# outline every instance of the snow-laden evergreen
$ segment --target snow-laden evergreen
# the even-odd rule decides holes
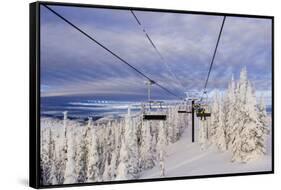
[[[68,140],[67,153],[66,166],[64,176],[64,183],[77,183],[78,181],[78,174],[76,168],[76,160],[77,160],[76,156],[78,143],[76,141],[75,135],[73,130],[70,131],[72,132],[68,132],[66,137]]]
[[[228,89],[224,95],[223,102],[217,92],[213,98],[211,123],[210,136],[210,142],[218,147],[220,151],[228,150],[232,152],[232,161],[239,162],[247,162],[256,159],[265,154],[265,148],[266,144],[265,142],[268,132],[268,124],[266,119],[267,117],[264,104],[261,100],[258,105],[254,89],[247,77],[247,71],[245,67],[241,71],[239,80],[236,85],[233,77],[229,84]]]
[[[267,116],[265,103],[263,97],[260,97],[257,107],[258,113],[258,117],[260,125],[259,128],[260,128],[257,135],[258,141],[257,139],[257,144],[261,145],[260,146],[260,153],[261,151],[264,155],[266,152],[266,140],[270,131],[268,125],[269,127],[269,121]]]
[[[239,120],[234,123],[236,129],[234,132],[234,137],[232,145],[233,153],[233,161],[238,161],[245,162],[254,158],[263,152],[261,149],[263,145],[259,145],[259,136],[261,132],[262,134],[261,128],[262,126],[260,122],[258,117],[258,113],[256,99],[251,83],[248,81],[246,68],[243,68],[240,75],[240,80],[237,86],[237,92],[236,107]]]
[[[198,133],[198,143],[199,143],[202,150],[205,150],[208,146],[209,143],[208,142],[207,132],[208,126],[208,120],[204,120],[198,119],[199,126]]]
[[[81,123],[67,118],[67,112],[64,113],[64,119],[60,120],[45,118],[41,119],[41,123],[44,127],[41,128],[41,166],[42,173],[41,180],[42,184],[48,185],[53,184],[64,184],[118,180],[138,179],[142,171],[159,166],[159,176],[165,176],[165,149],[167,145],[178,140],[188,125],[187,117],[177,114],[178,108],[176,105],[171,105],[167,110],[167,121],[146,121],[142,119],[142,114],[132,115],[129,107],[128,112],[123,118],[93,121],[90,117],[87,123]]]
[[[123,170],[119,173],[117,173],[117,179],[120,180],[130,179],[134,179],[138,178],[139,168],[139,162],[138,147],[137,126],[137,122],[132,119],[130,112],[130,108],[128,108],[128,113],[125,118],[125,124],[124,137],[121,146],[120,157],[121,163],[119,167],[121,167],[120,170]],[[116,170],[119,171],[119,169]]]
[[[234,123],[237,119],[237,115],[236,114],[237,108],[235,104],[236,102],[236,88],[234,79],[233,74],[230,82],[229,82],[227,91],[224,97],[223,106],[223,122],[225,130],[226,149],[230,149],[231,143],[233,139]]]
[[[210,127],[208,131],[208,135],[211,143],[215,145],[221,151],[225,151],[226,149],[226,140],[225,127],[223,119],[223,110],[222,99],[218,91],[216,91],[213,99],[212,110],[211,109],[212,114]]]
[[[165,148],[167,144],[167,140],[166,129],[164,125],[165,125],[163,121],[160,121],[159,124],[158,140],[157,147],[158,152],[158,156],[160,171],[160,176],[165,176]]]
[[[140,151],[140,163],[141,169],[147,169],[151,168],[155,166],[155,161],[153,158],[152,141],[151,126],[151,122],[149,121],[143,121],[143,126],[141,130],[142,137]]]
[[[90,143],[88,144],[89,148],[89,153],[87,171],[87,182],[101,181],[100,180],[100,167],[99,169],[100,158],[98,150],[99,149],[98,146],[97,129],[95,128],[91,128],[91,129],[89,132],[90,135],[88,136],[91,136]]]

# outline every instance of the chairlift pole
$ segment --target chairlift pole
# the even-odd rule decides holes
[[[192,113],[192,144],[194,141],[194,135],[195,137],[194,130],[194,112],[195,108],[194,110],[195,101],[193,98],[192,103],[192,111],[191,109]]]
[[[149,82],[151,81],[147,82],[148,90],[148,100],[150,103],[151,99],[151,82]]]
[[[195,139],[195,128],[194,130],[195,126],[194,128],[195,124],[195,101],[198,99],[194,98],[190,98],[186,100],[191,100],[191,110],[187,111],[188,110],[182,110],[184,111],[179,110],[178,113],[186,113],[191,114],[192,120],[192,133],[191,131],[192,135],[192,143],[194,143]]]
[[[155,84],[155,82],[151,80],[150,80],[146,82],[148,89],[148,95],[149,109],[151,109],[151,88],[152,84]]]

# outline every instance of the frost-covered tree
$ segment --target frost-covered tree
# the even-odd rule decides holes
[[[266,143],[267,135],[269,134],[269,130],[268,126],[269,124],[266,111],[266,108],[263,97],[260,97],[259,103],[257,105],[258,117],[260,125],[256,135],[258,139],[257,142],[257,144],[261,145],[259,147],[260,151],[258,151],[262,154],[265,154],[266,152]]]
[[[177,114],[179,113],[177,112],[179,108],[178,106],[174,106],[173,108],[174,120],[173,122],[175,123],[174,128],[174,142],[179,140],[180,137],[182,132],[183,126],[182,119],[180,115],[181,114]]]
[[[258,117],[258,113],[256,99],[254,91],[250,82],[248,81],[246,68],[243,68],[240,74],[240,80],[237,87],[237,97],[236,106],[237,110],[236,111],[238,115],[234,127],[233,135],[234,135],[232,143],[232,153],[233,151],[232,161],[245,162],[254,159],[263,154],[264,150],[264,143],[261,143],[260,138],[263,130],[263,126],[260,122]]]
[[[87,182],[92,182],[99,181],[101,180],[99,164],[100,162],[100,158],[98,150],[98,141],[97,126],[94,126],[91,131],[91,136],[92,136],[90,144],[87,146],[91,147],[89,149],[89,154],[87,170]]]
[[[63,114],[62,126],[61,127],[61,122],[53,121],[54,122],[59,126],[59,130],[55,128],[53,128],[53,139],[55,146],[54,150],[53,150],[56,156],[55,161],[54,160],[55,164],[54,170],[56,170],[57,185],[58,184],[63,184],[64,182],[64,176],[66,168],[67,158],[68,136],[67,138],[68,125],[67,112],[66,110]],[[55,126],[53,123],[52,126]]]
[[[75,136],[73,133],[73,131],[68,131],[67,136],[68,141],[67,152],[67,157],[66,168],[64,176],[64,184],[78,183],[77,182],[77,178],[76,163],[76,153],[77,149],[76,144],[76,139],[74,138]]]
[[[265,134],[269,132],[268,125],[269,125],[266,109],[266,107],[263,96],[261,96],[257,105],[258,113],[258,117],[261,124],[264,128],[263,130],[266,132],[264,132]]]
[[[217,127],[215,136],[217,139],[216,144],[217,148],[221,151],[225,151],[226,149],[226,139],[225,126],[223,122],[223,111],[222,106],[220,103],[219,116],[219,120],[218,127]]]
[[[157,133],[155,132],[153,133],[152,134],[152,142],[151,140],[152,144],[151,142],[151,147],[153,159],[154,160],[156,161],[157,159]]]
[[[55,142],[55,137],[53,131],[53,129],[51,127],[43,130],[45,131],[42,133],[41,134],[41,182],[44,184],[49,185],[54,184],[58,184],[58,179],[57,181],[58,174],[57,165],[56,147]]]
[[[67,111],[64,111],[63,114],[63,137],[62,135],[63,141],[63,156],[65,160],[65,164],[67,161],[67,157],[68,141],[68,134],[67,119]]]
[[[123,179],[134,179],[138,177],[139,173],[138,153],[138,149],[136,123],[132,118],[131,114],[130,107],[128,109],[128,113],[125,118],[124,138],[123,139],[120,152],[120,162],[117,171],[117,175],[116,179],[120,180]]]
[[[67,113],[69,112],[65,111],[63,113],[63,128],[65,140],[67,140],[66,136],[67,134]]]
[[[236,105],[236,86],[233,75],[230,82],[229,82],[227,91],[224,98],[223,111],[223,122],[225,130],[226,149],[231,149],[231,146],[233,138],[233,131],[235,131],[234,126],[235,128],[235,122],[237,119],[237,114],[236,114],[238,109]]]
[[[167,135],[168,141],[169,143],[173,143],[177,141],[179,139],[181,132],[182,124],[180,119],[181,119],[178,113],[177,114],[178,107],[174,106],[169,106],[168,110],[167,127],[167,131],[168,137]]]
[[[49,180],[51,167],[49,153],[49,149],[50,139],[49,134],[50,136],[50,131],[45,129],[42,129],[41,134],[41,154],[40,159],[41,175],[41,179],[40,180],[42,184],[46,184],[47,185],[49,184]]]
[[[147,169],[154,167],[155,163],[153,159],[152,144],[152,137],[151,132],[150,121],[144,121],[141,130],[142,137],[141,139],[140,156],[140,168],[144,170]]]
[[[222,100],[220,96],[218,91],[216,91],[213,100],[212,111],[211,124],[209,132],[210,140],[220,151],[222,151],[226,150],[226,143],[225,130],[225,126],[223,122],[223,110]]]
[[[49,152],[50,168],[51,166],[50,170],[50,173],[49,184],[58,184],[57,180],[56,159],[55,142],[53,135],[52,129],[50,127],[50,131],[49,134],[50,132],[49,139],[50,137],[49,143],[50,141],[49,148]]]
[[[172,113],[172,107],[170,106],[168,107],[167,118],[167,128],[168,134],[167,139],[168,137],[168,142],[171,143],[175,142],[175,134],[174,127],[175,123],[171,122],[174,120],[174,115]]]
[[[126,146],[125,141],[124,139],[121,140],[122,144],[121,142],[120,157],[120,162],[117,168],[116,174],[116,178],[114,179],[119,180],[126,180],[131,178],[131,176],[129,176],[128,171],[128,161],[129,159],[127,150]]]
[[[204,150],[206,147],[208,143],[207,138],[207,129],[208,121],[206,120],[202,120],[198,119],[197,121],[199,125],[198,134],[198,142],[202,150]]]
[[[159,156],[159,161],[160,173],[160,177],[166,176],[165,175],[165,161],[164,163],[165,159],[164,161],[165,156],[164,153],[165,155],[164,151],[160,151]]]
[[[110,181],[111,179],[111,173],[110,169],[111,169],[109,161],[108,154],[107,154],[104,164],[104,168],[103,175],[102,177],[103,181]]]
[[[87,180],[87,170],[89,162],[90,142],[91,144],[92,138],[91,132],[92,124],[92,120],[91,116],[88,120],[88,122],[87,126],[83,127],[80,128],[80,132],[78,135],[78,140],[76,157],[76,167],[77,175],[77,180],[79,183],[86,182]]]
[[[109,168],[111,179],[114,180],[116,176],[117,164],[118,163],[116,150],[115,149],[112,153],[111,160]]]
[[[160,176],[165,176],[165,153],[166,155],[165,148],[167,143],[166,139],[167,139],[166,133],[166,129],[163,121],[160,121],[159,126],[158,140],[157,147],[158,153],[158,157],[160,169]]]
[[[130,107],[129,107],[127,116],[125,119],[126,123],[125,124],[125,134],[124,132],[125,140],[126,144],[129,158],[129,165],[128,172],[132,179],[137,178],[139,174],[139,168],[138,157],[139,159],[138,150],[138,144],[137,131],[137,127],[136,120],[134,120],[131,116],[130,111]]]
[[[63,148],[61,144],[61,143],[54,142],[56,143],[55,147],[56,145],[56,154],[55,165],[57,180],[57,184],[63,184],[64,180],[65,163],[65,154],[63,150],[62,152]],[[56,138],[61,138],[60,136]]]
[[[213,143],[216,143],[216,137],[217,129],[219,126],[220,119],[219,115],[220,109],[220,99],[218,91],[215,91],[215,94],[213,98],[212,107],[211,105],[212,117],[210,118],[211,120],[211,124],[208,132],[210,141]]]

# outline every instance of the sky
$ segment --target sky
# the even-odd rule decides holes
[[[204,86],[211,60],[215,47],[223,17],[219,16],[187,14],[140,11],[134,11],[145,29],[164,58],[164,62],[159,56],[151,45],[130,11],[126,10],[57,6],[49,6],[54,10],[70,21],[142,72],[180,97],[184,96],[184,92],[195,90],[201,91]],[[138,100],[146,99],[147,95],[146,79],[107,52],[47,9],[41,5],[41,16],[40,20],[41,38],[40,50],[41,60],[41,97],[58,96],[76,96],[84,95],[109,99]],[[207,88],[209,92],[215,89],[225,90],[232,75],[238,81],[240,71],[243,67],[247,67],[249,79],[254,86],[258,94],[271,98],[272,74],[271,19],[236,17],[226,17],[225,23]],[[156,86],[152,86],[152,99],[172,99],[176,98]]]

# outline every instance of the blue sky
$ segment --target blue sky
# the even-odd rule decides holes
[[[167,65],[164,64],[146,38],[140,27],[134,19],[130,11],[105,9],[57,6],[49,6],[59,13],[134,66],[167,88],[180,96],[187,90],[202,90],[206,77],[222,20],[222,16],[216,16],[168,13],[135,11],[135,12],[159,50],[165,58]],[[115,99],[120,96],[124,99],[146,99],[145,79],[63,21],[44,7],[41,8],[41,96],[90,95]],[[249,78],[253,83],[258,93],[271,97],[271,24],[271,20],[267,19],[244,18],[240,17],[227,17],[208,85],[208,90],[217,89],[224,90],[233,73],[235,79],[239,78],[239,73],[242,67],[247,66]],[[174,98],[156,86],[152,88],[153,98],[166,99]],[[177,79],[172,76],[169,70],[175,73]],[[177,80],[182,81],[181,86]]]

